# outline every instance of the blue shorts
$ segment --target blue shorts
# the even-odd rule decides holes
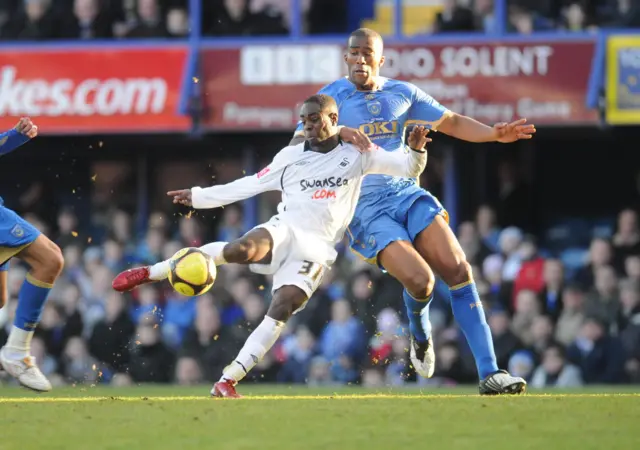
[[[448,215],[443,207],[437,199],[427,191],[416,185],[407,187],[399,191],[392,189],[383,189],[379,192],[364,195],[360,197],[354,217],[348,229],[351,250],[370,263],[379,265],[378,254],[394,241],[408,241],[413,243],[417,235],[431,224],[437,215],[442,215],[448,222]]]
[[[23,249],[35,241],[41,233],[32,225],[26,221],[13,211],[0,205],[0,271],[4,271],[8,270],[9,264],[9,260]]]

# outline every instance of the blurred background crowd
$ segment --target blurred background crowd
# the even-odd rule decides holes
[[[82,226],[71,208],[60,209],[56,223],[47,223],[26,210],[24,215],[62,247],[67,265],[53,291],[31,347],[44,372],[57,383],[111,383],[119,385],[147,382],[191,384],[216,381],[264,315],[270,298],[270,278],[251,274],[245,267],[232,265],[221,266],[215,288],[199,298],[186,298],[176,294],[166,282],[142,287],[126,296],[112,291],[110,284],[114,275],[130,266],[153,263],[186,246],[199,246],[209,240],[229,241],[244,233],[241,207],[226,207],[215,228],[205,218],[172,210],[150,213],[147,228],[138,233],[132,215],[113,206],[106,215],[93,214],[90,226]],[[577,221],[547,230],[542,245],[516,226],[500,227],[494,208],[483,204],[473,220],[459,224],[458,236],[473,268],[492,333],[499,365],[528,380],[536,387],[613,383],[640,383],[640,231],[637,212],[628,208],[619,213],[617,223]],[[291,320],[276,346],[249,376],[254,381],[324,384],[402,385],[408,383],[445,385],[476,382],[475,364],[465,341],[453,320],[446,286],[439,284],[430,310],[437,355],[436,376],[431,380],[418,379],[408,365],[408,338],[399,283],[359,260],[342,245],[339,260],[307,306]],[[10,303],[0,313],[0,344],[6,339],[16,305],[17,294],[27,272],[14,260],[9,276]]]
[[[189,29],[188,0],[0,0],[0,38],[7,40],[34,40],[185,37]],[[635,0],[508,0],[508,27],[510,31],[524,34],[553,30],[583,31],[603,27],[631,28],[640,26],[640,5]],[[202,32],[206,36],[288,35],[291,25],[290,0],[210,0],[203,3]],[[404,0],[405,9],[404,28],[414,34],[478,31],[493,32],[497,24],[493,14],[493,0]],[[383,32],[390,26],[391,2],[383,0],[301,0],[301,13],[304,17],[304,32],[308,34],[346,33],[362,24]]]

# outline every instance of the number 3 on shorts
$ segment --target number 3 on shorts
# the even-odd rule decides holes
[[[316,282],[323,272],[323,266],[319,264],[314,263],[310,261],[304,260],[301,268],[297,274],[308,276],[312,279],[313,282]]]

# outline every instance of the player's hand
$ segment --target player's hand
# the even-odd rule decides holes
[[[421,150],[425,148],[426,144],[432,141],[431,139],[427,137],[430,130],[422,126],[415,126],[412,130],[408,138],[408,143],[410,148],[417,150]]]
[[[340,131],[340,138],[344,141],[348,143],[353,144],[362,153],[366,153],[372,151],[374,147],[371,141],[367,135],[359,130],[347,127],[343,127]]]
[[[192,206],[192,194],[191,189],[183,189],[185,190],[169,191],[167,194],[168,196],[173,197],[173,204],[181,204],[185,206]]]
[[[524,118],[510,123],[501,123],[495,124],[493,128],[496,136],[496,141],[503,143],[511,143],[523,139],[531,139],[536,131],[534,124],[527,124],[527,119]]]
[[[38,133],[38,127],[32,122],[30,118],[23,117],[19,120],[18,124],[14,127],[19,133],[25,135],[31,139],[36,137]]]

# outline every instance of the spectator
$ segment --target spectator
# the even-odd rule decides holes
[[[531,324],[531,330],[530,330],[532,338],[530,349],[533,353],[535,360],[539,361],[545,349],[553,343],[553,335],[554,329],[552,320],[549,316],[541,315],[536,317]]]
[[[262,35],[283,35],[288,33],[282,24],[282,16],[275,10],[268,8],[254,13],[250,11],[250,6],[248,0],[223,0],[223,6],[217,12],[215,21],[208,34],[215,36],[239,36]]]
[[[189,33],[189,18],[186,10],[182,8],[173,8],[168,11],[166,21],[168,34],[172,37],[179,38],[187,36]]]
[[[618,313],[617,324],[618,330],[622,331],[632,324],[640,324],[640,287],[634,280],[622,280],[620,283],[620,301],[621,305]]]
[[[176,375],[175,377],[178,384],[185,386],[197,385],[203,382],[202,371],[199,363],[196,358],[188,357],[182,357],[178,359],[176,366]]]
[[[93,329],[89,339],[89,350],[100,362],[105,371],[114,372],[126,372],[130,359],[130,347],[135,330],[135,326],[129,316],[126,306],[125,298],[121,294],[114,291],[109,294],[106,301],[104,319],[98,322]]]
[[[619,301],[618,286],[618,279],[612,266],[605,266],[599,268],[596,272],[595,285],[587,300],[587,312],[591,315],[596,315],[602,318],[606,323],[610,325],[614,323],[617,317],[620,305]]]
[[[636,256],[640,255],[640,227],[638,221],[638,217],[636,212],[630,209],[625,209],[618,215],[618,229],[616,233],[613,237],[613,262],[614,266],[619,273],[623,273],[626,258],[630,256]]]
[[[278,376],[278,381],[288,383],[304,383],[307,381],[309,370],[314,353],[315,345],[315,338],[308,328],[300,326],[294,335],[288,337],[283,344],[283,351],[286,359]]]
[[[562,19],[561,27],[569,31],[583,31],[594,28],[594,23],[587,13],[584,6],[585,1],[573,0],[564,7],[562,11]]]
[[[495,308],[490,311],[488,323],[491,329],[497,361],[499,367],[506,367],[510,356],[517,350],[522,348],[522,345],[518,338],[509,328],[509,314],[503,309],[499,308]],[[440,364],[440,359],[437,363]]]
[[[640,283],[640,255],[630,255],[625,260],[625,273],[628,278]]]
[[[100,9],[100,5],[99,0],[74,0],[73,15],[70,21],[66,24],[64,33],[66,38],[95,39],[113,38],[112,25],[109,19]]]
[[[585,306],[584,293],[582,289],[579,285],[570,285],[565,287],[562,297],[563,309],[557,321],[556,326],[555,339],[563,345],[567,346],[571,344],[577,339],[579,331],[585,319]]]
[[[439,33],[450,32],[455,32],[474,31],[475,29],[474,18],[473,13],[469,7],[470,2],[467,0],[445,0],[443,11],[436,14],[435,31]]]
[[[366,341],[364,329],[359,321],[353,316],[348,300],[338,300],[333,303],[332,310],[332,318],[321,336],[319,345],[322,356],[331,363],[331,370],[334,380],[344,383],[357,381],[358,376],[357,364],[363,360],[366,352]]]
[[[444,342],[437,350],[437,363],[434,375],[435,378],[446,384],[455,384],[469,382],[471,381],[470,373],[466,369],[461,357],[459,347],[453,342]]]
[[[24,9],[8,27],[7,34],[7,38],[15,40],[40,40],[53,39],[58,37],[58,30],[56,26],[56,21],[51,6],[51,0],[24,0]]]
[[[242,215],[238,205],[233,205],[224,208],[222,223],[218,233],[217,240],[225,242],[230,242],[242,236],[246,231],[244,228],[242,221]]]
[[[148,382],[157,383],[167,383],[172,381],[174,376],[175,358],[174,354],[161,342],[161,335],[154,317],[149,317],[142,320],[136,329],[137,335],[137,340],[134,345],[131,354],[130,368],[129,373],[134,381],[138,383]]]
[[[574,388],[582,386],[583,383],[579,368],[572,364],[568,363],[565,356],[565,352],[562,346],[556,344],[548,347],[544,352],[541,365],[539,365],[535,371],[531,380],[531,386],[538,389],[551,388]]]
[[[519,350],[510,357],[508,367],[508,371],[515,376],[524,378],[525,380],[529,380],[535,368],[535,362],[534,355],[530,351],[524,350]]]
[[[513,332],[525,346],[529,347],[533,345],[533,336],[531,332],[531,327],[536,317],[540,315],[541,309],[535,293],[528,290],[523,290],[518,295],[516,299],[516,311],[512,320],[511,329]]]
[[[478,208],[476,216],[476,224],[478,232],[484,243],[492,252],[499,252],[499,244],[498,246],[500,231],[497,225],[495,211],[487,205],[483,205]]]
[[[97,365],[97,360],[91,356],[83,339],[79,337],[74,337],[68,341],[65,347],[62,360],[63,368],[63,374],[66,380],[71,383],[95,383],[99,376],[99,368]]]
[[[589,252],[587,265],[578,271],[575,278],[586,289],[590,288],[594,283],[596,270],[601,267],[606,266],[611,264],[613,260],[613,255],[610,243],[606,239],[596,238],[591,241]]]
[[[526,289],[531,290],[537,293],[541,293],[545,289],[545,282],[547,273],[545,260],[539,255],[537,246],[533,237],[529,236],[521,244],[518,251],[522,260],[521,267],[514,281],[513,290],[513,299],[521,289]]]
[[[508,283],[512,283],[515,279],[520,270],[522,261],[522,256],[519,251],[519,248],[523,241],[524,236],[519,228],[513,227],[508,227],[501,232],[499,240],[499,245],[504,261],[502,276],[502,280]]]
[[[458,229],[458,239],[463,250],[470,264],[478,264],[493,252],[483,243],[480,237],[473,222],[463,222]]]
[[[167,37],[168,35],[158,0],[137,0],[137,22],[126,34],[126,38],[150,38]]]
[[[227,328],[222,327],[219,313],[213,304],[211,296],[203,296],[198,300],[194,327],[186,333],[181,350],[181,355],[195,358],[200,362],[205,380],[211,382],[217,381],[220,377],[224,368],[235,356],[238,344],[232,341]]]
[[[582,376],[586,384],[617,384],[625,381],[624,367],[625,363],[625,351],[620,340],[609,335],[606,330],[607,324],[597,317],[590,317],[584,322],[577,340],[569,348],[567,352],[568,360],[580,367]]]
[[[564,268],[561,261],[554,259],[549,259],[544,264],[544,286],[539,296],[542,305],[542,309],[545,313],[550,315],[555,321],[559,317],[562,311],[563,303],[562,298],[564,286]]]

